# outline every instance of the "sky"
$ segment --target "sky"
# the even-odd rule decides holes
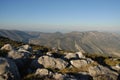
[[[80,31],[87,31],[91,30],[104,31],[120,31],[120,0],[0,0],[0,29],[13,29],[29,31],[51,32],[55,32],[59,31],[61,32]]]

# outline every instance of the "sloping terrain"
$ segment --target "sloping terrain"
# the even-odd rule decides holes
[[[29,43],[38,44],[45,45],[51,47],[56,47],[60,49],[62,49],[74,51],[80,51],[88,53],[93,53],[100,54],[98,53],[105,54],[114,54],[118,56],[120,56],[120,35],[112,33],[102,32],[98,32],[95,31],[91,32],[73,32],[64,34],[60,33],[41,33],[39,34],[39,38],[34,38],[29,40]]]
[[[77,32],[63,33],[58,32],[54,33],[50,33],[34,32],[27,32],[12,30],[0,30],[0,35],[2,36],[9,37],[11,39],[18,41],[28,42],[32,44],[42,45],[53,48],[55,47],[59,49],[73,51],[80,51],[87,53],[101,54],[110,55],[120,56],[120,36],[119,34],[104,32],[91,31],[81,32]]]
[[[0,36],[8,37],[9,38],[13,40],[19,41],[28,42],[28,41],[32,36],[26,33],[26,32],[15,30],[6,30],[0,29]]]
[[[58,50],[52,49],[46,50],[49,49],[43,46],[33,45],[25,43],[14,41],[7,38],[1,37],[0,38],[0,80],[119,80],[120,78],[120,73],[119,75],[120,69],[120,58],[118,57],[111,57],[96,55],[83,54],[82,52],[71,52]]]

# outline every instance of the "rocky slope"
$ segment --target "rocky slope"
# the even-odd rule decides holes
[[[42,45],[47,46],[53,48],[55,47],[59,49],[73,51],[80,51],[87,53],[101,54],[105,55],[118,56],[120,57],[120,36],[119,34],[104,32],[91,31],[83,32],[77,32],[63,33],[65,34],[58,32],[54,33],[50,33],[34,32],[29,32],[17,31],[1,30],[0,31],[0,35],[8,37],[14,40],[16,40],[28,42],[32,44]]]
[[[25,32],[17,30],[8,30],[0,29],[0,36],[8,37],[9,38],[13,40],[19,41],[28,42],[30,38],[34,37],[30,35]]]
[[[49,50],[38,48],[34,48],[35,46],[34,47],[29,45],[30,44],[26,44],[18,46],[14,45],[15,44],[17,44],[17,43],[11,40],[10,42],[9,38],[6,45],[5,43],[1,48],[0,53],[0,80],[120,80],[120,61],[119,57],[113,57],[95,56],[91,56],[83,53],[79,51],[80,52],[68,52],[55,49],[51,49]],[[7,39],[1,37],[2,39],[0,43],[2,43]],[[11,41],[12,43],[12,45],[11,46]],[[36,46],[39,47],[41,46]],[[14,42],[14,44],[13,43]]]

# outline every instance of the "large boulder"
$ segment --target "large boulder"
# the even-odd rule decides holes
[[[118,74],[116,72],[112,71],[109,69],[100,65],[96,65],[98,66],[90,66],[88,69],[89,74],[92,76],[93,76],[94,80],[102,80],[100,79],[109,80],[117,80],[117,78]]]
[[[63,69],[69,64],[67,62],[61,59],[56,58],[58,59],[51,57],[47,56],[43,56],[38,59],[38,63],[41,64],[46,68],[52,68]]]
[[[20,72],[21,76],[24,76],[24,74],[28,73],[27,70],[28,66],[31,64],[30,55],[32,55],[26,52],[20,52],[13,50],[14,51],[10,51],[8,54],[8,58],[12,59],[12,61],[13,59],[16,64]]]
[[[78,52],[74,53],[66,53],[66,54],[65,58],[70,59],[76,59],[85,58],[85,56],[81,53],[83,52]]]
[[[8,57],[14,59],[22,58],[24,55],[17,52],[18,51],[13,50],[9,52],[8,53]]]
[[[31,55],[31,53],[27,52],[21,52],[13,50],[9,52],[8,53],[8,57],[14,59],[27,58],[29,58]]]
[[[82,52],[76,52],[75,54],[80,58],[85,58],[85,57]]]
[[[3,80],[20,80],[20,76],[16,65],[12,60],[3,58],[0,58],[0,79]]]
[[[88,64],[86,60],[71,60],[70,62],[72,66],[76,67],[77,68],[81,68],[79,67],[86,66]]]
[[[29,52],[27,51],[31,52],[32,51],[32,47],[28,45],[22,45],[19,49],[18,51],[23,52]]]
[[[53,76],[54,79],[57,80],[64,80],[65,76],[65,75],[59,73],[55,73]]]
[[[75,59],[79,57],[74,53],[69,53],[67,54],[66,54],[65,58],[68,59]]]
[[[42,69],[38,68],[35,73],[35,75],[44,76],[52,76],[54,74],[52,72],[47,70],[48,69]]]
[[[8,51],[13,50],[13,47],[9,44],[5,44],[2,48],[1,46],[1,50],[7,50]]]

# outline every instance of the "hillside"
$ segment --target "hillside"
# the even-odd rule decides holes
[[[102,32],[98,32],[95,31],[91,32],[74,32],[62,34],[63,33],[40,33],[38,38],[33,38],[29,40],[29,43],[35,44],[39,44],[44,45],[51,47],[56,47],[60,49],[66,50],[77,51],[81,51],[86,53],[107,54],[109,55],[114,54],[118,56],[120,56],[120,35],[112,33]]]
[[[81,32],[77,32],[63,33],[58,32],[54,33],[50,33],[34,32],[27,32],[19,31],[5,30],[1,30],[0,33],[0,35],[11,38],[12,39],[18,41],[29,42],[31,44],[43,45],[49,47],[53,48],[55,47],[59,49],[73,51],[82,51],[84,53],[90,53],[99,54],[115,56],[120,56],[120,36],[119,34],[104,32],[91,31]]]
[[[33,45],[21,42],[14,41],[4,37],[0,37],[0,76],[0,80],[102,80],[119,80],[120,78],[120,58],[118,57],[110,57],[97,55],[93,55],[85,54],[79,51],[80,52],[73,52],[63,51],[55,49],[51,49],[43,46]]]
[[[31,38],[33,37],[25,32],[17,30],[8,30],[0,29],[0,36],[2,36],[7,37],[13,40],[19,41],[28,42],[30,38]]]

